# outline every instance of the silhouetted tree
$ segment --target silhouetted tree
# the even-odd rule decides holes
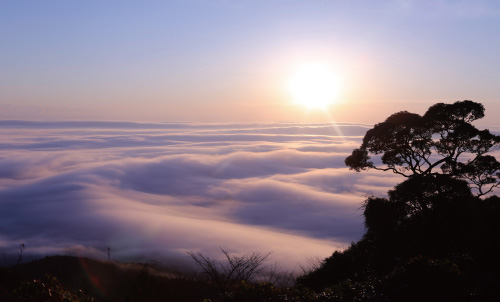
[[[448,175],[416,175],[406,180],[388,192],[390,201],[400,205],[398,212],[401,219],[412,217],[418,214],[427,214],[431,211],[439,208],[459,199],[473,197],[466,182],[462,180],[453,178]]]
[[[340,301],[442,301],[450,299],[456,301],[500,301],[500,242],[500,197],[492,195],[483,197],[500,185],[500,163],[487,152],[499,149],[500,137],[485,130],[478,130],[470,123],[484,116],[484,108],[481,104],[470,101],[463,101],[452,104],[438,104],[431,106],[423,116],[405,111],[394,114],[367,132],[360,147],[352,152],[345,162],[348,167],[357,171],[371,169],[391,171],[406,178],[388,193],[388,198],[368,197],[363,205],[366,232],[361,240],[353,244],[343,252],[336,251],[315,270],[306,272],[298,279],[299,283],[317,290],[331,289],[339,293]],[[344,292],[345,285],[350,290]],[[472,195],[473,188],[477,196]]]
[[[449,104],[439,103],[431,106],[423,116],[405,111],[399,112],[392,115],[383,122],[376,125],[365,134],[361,147],[353,151],[351,156],[347,157],[345,162],[348,167],[357,171],[371,169],[390,171],[408,178],[415,175],[426,175],[447,174],[459,179],[467,179],[471,187],[477,189],[479,197],[488,193],[495,187],[500,186],[500,163],[493,157],[485,154],[498,148],[500,143],[500,136],[492,134],[487,130],[479,130],[470,123],[484,116],[484,108],[482,104],[466,100]],[[382,164],[375,164],[371,159],[371,155],[378,155]]]

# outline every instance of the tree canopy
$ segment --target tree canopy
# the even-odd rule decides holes
[[[500,136],[493,134],[488,130],[479,130],[472,123],[484,116],[484,105],[468,100],[448,104],[440,103],[431,106],[423,116],[405,111],[398,112],[390,116],[383,122],[377,124],[365,134],[361,147],[352,151],[352,155],[346,158],[345,162],[348,167],[358,172],[362,170],[373,169],[393,172],[406,177],[418,175],[429,175],[446,174],[455,178],[467,180],[471,188],[476,188],[478,197],[487,194],[500,184],[500,163],[492,156],[486,153],[496,150],[500,147]],[[372,156],[378,156],[377,160],[372,160]]]
[[[343,251],[337,251],[323,261],[319,268],[300,277],[298,283],[320,291],[332,291],[342,298],[335,301],[500,301],[500,239],[500,198],[495,195],[483,196],[499,186],[500,164],[489,152],[499,149],[500,137],[485,130],[478,130],[472,123],[484,116],[484,108],[481,104],[470,101],[461,101],[451,104],[439,103],[431,106],[423,116],[405,111],[396,113],[366,132],[362,143],[345,161],[346,165],[356,171],[372,169],[392,172],[404,176],[404,180],[388,192],[388,198],[369,196],[363,204],[366,231],[362,238]]]

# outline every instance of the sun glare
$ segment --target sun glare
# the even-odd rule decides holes
[[[324,109],[329,105],[333,103],[337,100],[339,93],[339,84],[338,79],[326,64],[307,64],[309,65],[304,65],[297,69],[288,82],[288,89],[295,103],[305,106],[308,108],[315,108]]]

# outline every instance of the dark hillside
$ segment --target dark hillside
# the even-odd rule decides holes
[[[500,301],[500,197],[489,194],[500,185],[500,164],[495,157],[486,154],[499,148],[500,137],[485,130],[478,130],[470,123],[484,116],[484,108],[481,104],[470,101],[463,101],[452,104],[438,104],[431,106],[424,116],[404,111],[394,114],[367,132],[360,147],[354,150],[346,160],[346,165],[357,172],[370,169],[393,172],[404,177],[402,182],[388,192],[388,198],[368,197],[363,205],[366,232],[362,239],[343,252],[336,252],[324,261],[319,268],[301,277],[298,282],[317,291],[332,290],[342,297],[339,301]],[[376,156],[379,161],[371,161],[371,156]]]
[[[165,277],[151,273],[152,269],[146,264],[129,266],[124,268],[118,263],[106,262],[85,258],[66,256],[53,256],[8,268],[0,268],[0,293],[1,301],[37,301],[36,297],[43,297],[51,290],[53,295],[49,301],[71,301],[69,300],[58,300],[54,295],[58,292],[70,296],[78,297],[77,301],[83,301],[87,298],[94,298],[94,301],[200,301],[205,297],[210,295],[210,291],[206,283],[179,278]]]

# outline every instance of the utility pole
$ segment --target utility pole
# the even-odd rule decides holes
[[[16,264],[16,266],[21,263],[24,249],[25,249],[25,245],[24,244],[20,244],[19,249],[20,252],[18,260]]]

